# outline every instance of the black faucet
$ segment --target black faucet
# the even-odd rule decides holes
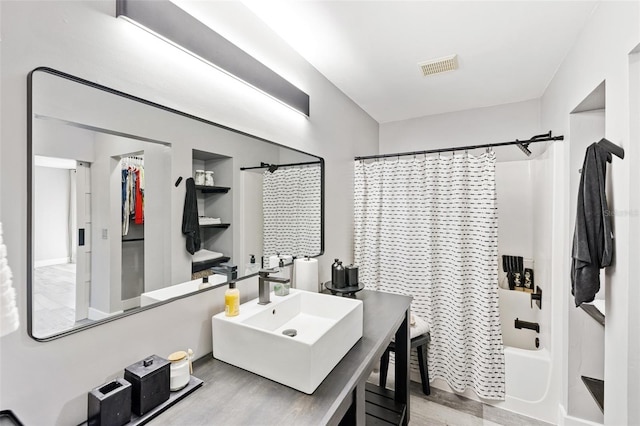
[[[270,277],[269,274],[280,271],[278,268],[272,268],[270,269],[263,269],[259,271],[259,300],[258,304],[265,305],[270,303],[270,287],[269,282],[286,283],[290,281],[288,278],[276,277]]]
[[[209,269],[213,274],[217,274],[225,276],[228,282],[230,282],[237,279],[237,266],[227,263],[222,263]]]
[[[534,300],[537,305],[539,309],[541,309],[542,303],[542,290],[540,287],[536,286],[536,290],[535,292],[530,294],[531,297],[530,304],[532,309],[533,307]]]
[[[538,333],[540,332],[540,328],[539,323],[525,321],[519,320],[517,317],[515,320],[515,324],[514,324],[516,329],[527,329],[534,330]]]

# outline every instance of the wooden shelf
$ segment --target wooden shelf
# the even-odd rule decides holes
[[[605,326],[605,315],[593,305],[591,304],[583,303],[579,305],[582,310],[583,310],[590,316],[603,326]]]
[[[200,228],[229,228],[231,224],[227,223],[222,223],[220,224],[215,224],[199,225]]]
[[[580,376],[582,380],[602,412],[604,415],[604,380],[596,379],[584,376]]]
[[[228,187],[216,186],[212,186],[196,185],[195,188],[203,193],[227,193],[232,188]]]
[[[366,383],[365,388],[365,400],[366,426],[380,426],[399,425],[403,424],[406,414],[406,405],[395,401],[395,392],[370,383]]]

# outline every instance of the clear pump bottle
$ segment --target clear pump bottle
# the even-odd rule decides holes
[[[256,265],[255,255],[251,254],[250,255],[250,259],[249,263],[246,264],[245,271],[245,275],[251,275],[259,272],[259,267],[257,263]]]

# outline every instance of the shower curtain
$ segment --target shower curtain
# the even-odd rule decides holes
[[[444,379],[457,393],[471,387],[481,399],[504,399],[504,358],[498,305],[497,258],[497,214],[495,180],[495,153],[489,152],[476,157],[465,153],[433,157],[395,158],[370,162],[356,161],[354,189],[355,233],[355,261],[359,268],[360,278],[366,288],[413,296],[412,312],[426,320],[431,330],[431,341],[428,347],[429,377]],[[418,364],[412,358],[412,369]]]
[[[277,253],[300,257],[318,255],[321,251],[321,208],[320,204],[321,194],[321,165],[310,165],[308,166],[279,168],[273,172],[265,171],[263,177],[263,254],[266,258]]]

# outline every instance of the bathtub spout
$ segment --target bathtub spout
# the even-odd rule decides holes
[[[519,320],[517,317],[514,322],[515,328],[518,329],[523,329],[523,328],[527,329],[534,330],[538,333],[540,332],[540,328],[539,323],[525,321]]]

